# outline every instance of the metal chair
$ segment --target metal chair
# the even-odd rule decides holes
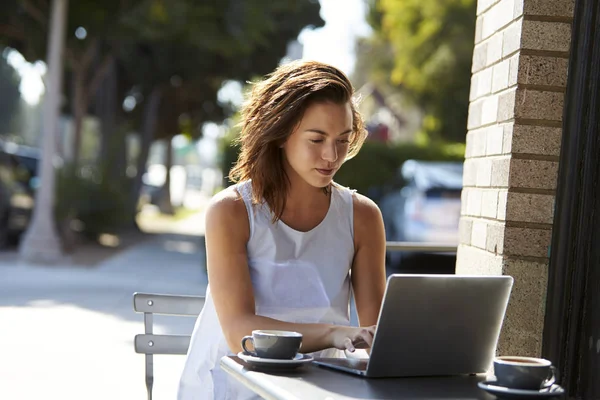
[[[153,354],[186,355],[189,346],[191,335],[159,335],[153,334],[153,314],[167,315],[188,316],[197,316],[203,308],[205,297],[199,296],[167,295],[163,294],[141,293],[133,293],[134,311],[140,313],[144,313],[144,318],[145,334],[139,334],[135,336],[134,343],[135,352],[139,354],[145,354],[145,379],[148,400],[152,400],[152,391],[154,378],[153,373]]]

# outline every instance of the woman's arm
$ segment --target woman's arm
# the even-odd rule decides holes
[[[351,273],[352,284],[359,322],[360,326],[371,326],[376,324],[381,306],[386,284],[385,259],[385,252],[386,246],[384,226],[381,212],[375,203],[366,197],[359,194],[354,194],[354,231],[355,253]]]
[[[233,188],[229,188],[217,195],[211,202],[206,213],[206,243],[208,275],[211,292],[220,323],[231,351],[236,352],[241,351],[241,339],[246,335],[250,335],[252,330],[263,329],[296,331],[303,334],[302,352],[308,353],[333,347],[353,350],[355,345],[359,347],[371,346],[374,328],[362,328],[344,327],[326,324],[302,324],[285,322],[261,316],[255,315],[255,300],[247,260],[246,246],[249,238],[249,225],[247,212],[243,200]]]

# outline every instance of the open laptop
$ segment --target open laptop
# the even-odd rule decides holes
[[[514,279],[509,276],[478,276],[393,274],[389,276],[369,359],[333,358],[316,358],[314,364],[368,377],[400,377],[456,375],[485,373],[491,366]]]

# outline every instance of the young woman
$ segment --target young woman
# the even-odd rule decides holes
[[[241,154],[229,175],[236,184],[222,191],[212,199],[206,213],[206,244],[209,285],[204,308],[195,325],[179,390],[179,399],[245,399],[256,397],[218,368],[221,357],[241,351],[241,339],[257,328],[300,332],[304,336],[300,352],[329,357],[344,357],[344,349],[352,352],[357,348],[367,348],[371,345],[385,287],[385,235],[380,211],[371,200],[333,182],[334,175],[346,160],[357,154],[366,136],[362,120],[352,101],[353,89],[347,77],[335,67],[316,62],[293,62],[280,67],[265,80],[255,84],[242,111]],[[350,290],[354,293],[360,327],[349,326]]]

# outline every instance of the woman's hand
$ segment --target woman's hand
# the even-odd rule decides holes
[[[359,327],[337,326],[333,329],[331,338],[333,346],[334,347],[340,350],[346,350],[353,352],[357,349],[366,349],[371,347],[373,342],[376,326],[374,325],[367,327]]]

